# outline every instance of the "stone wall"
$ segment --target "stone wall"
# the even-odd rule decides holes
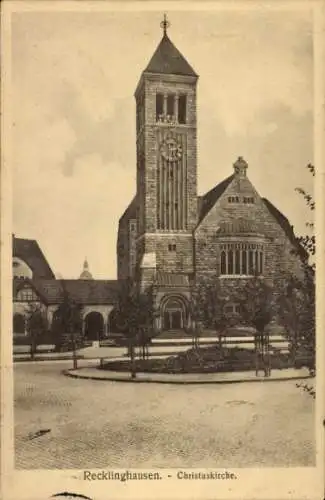
[[[248,178],[239,178],[235,178],[218,200],[215,205],[200,224],[195,232],[195,252],[196,272],[198,276],[203,275],[220,274],[220,242],[228,239],[241,243],[258,240],[263,242],[260,236],[264,235],[264,275],[266,279],[276,280],[291,272],[301,274],[301,262],[297,256],[293,254],[294,247],[283,229],[268,209],[263,201],[250,182]],[[239,218],[250,222],[256,227],[261,235],[251,235],[239,234],[228,237],[219,232],[221,221],[238,221]],[[251,204],[237,203],[228,203],[228,196],[249,196],[254,198],[255,203]]]
[[[138,221],[139,237],[136,244],[137,250],[137,261],[138,267],[144,253],[156,253],[157,267],[166,271],[184,272],[189,273],[193,272],[193,241],[192,232],[197,222],[197,148],[196,125],[196,78],[165,75],[144,75],[142,84],[137,95],[137,100],[144,108],[144,122],[141,130],[138,130],[137,145],[137,183],[140,221]],[[158,130],[172,130],[176,134],[182,134],[186,139],[186,149],[183,161],[185,161],[187,173],[186,179],[187,187],[186,191],[187,219],[187,230],[177,231],[157,231],[157,166],[159,146],[159,137]],[[156,124],[156,93],[187,94],[187,124],[171,126],[164,124]],[[152,280],[152,272],[142,270],[138,268],[138,276],[142,273],[141,279],[147,281]],[[169,245],[176,245],[176,251],[170,249]]]
[[[144,228],[146,232],[154,232],[157,227],[157,175],[156,177],[158,147],[157,140],[157,127],[166,129],[169,126],[156,124],[156,93],[162,93],[187,94],[187,123],[183,125],[178,125],[170,127],[176,133],[182,133],[187,135],[187,149],[186,153],[187,171],[187,195],[188,217],[188,228],[193,229],[196,224],[197,218],[197,148],[196,125],[196,82],[193,78],[183,77],[164,77],[152,75],[145,77],[143,90],[145,98],[144,97],[145,114],[144,137],[143,145],[144,149],[145,165],[143,170],[145,199],[138,202],[144,204],[145,217],[146,223]]]
[[[147,234],[139,239],[137,242],[137,246],[140,260],[141,262],[141,256],[145,253],[155,253],[157,268],[169,272],[176,272],[193,273],[193,237],[191,233],[171,233],[161,233]],[[171,250],[171,245],[176,245],[176,250]]]
[[[136,262],[136,238],[137,232],[136,230],[137,222],[135,218],[129,218],[126,216],[121,218],[119,223],[117,247],[117,275],[119,280],[126,280],[134,277]]]

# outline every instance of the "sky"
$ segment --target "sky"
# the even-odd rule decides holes
[[[135,193],[136,168],[134,91],[142,71],[146,66],[162,36],[160,25],[164,12],[156,11],[90,12],[19,12],[12,15],[12,65],[11,69],[13,126],[12,130],[13,188],[13,231],[17,237],[36,239],[57,277],[78,278],[86,256],[92,273],[97,279],[116,279],[116,241],[118,220]],[[266,197],[286,215],[299,235],[305,232],[305,223],[311,218],[302,199],[294,190],[297,185],[312,191],[312,178],[305,167],[313,158],[313,53],[311,12],[292,10],[270,11],[264,10],[218,11],[169,11],[169,37],[199,75],[198,92],[198,191],[201,195],[233,172],[232,164],[238,156],[244,156],[249,165],[247,174],[261,196]]]

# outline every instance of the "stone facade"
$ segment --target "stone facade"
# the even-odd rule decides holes
[[[195,266],[197,275],[213,273],[220,276],[220,255],[222,243],[233,242],[240,244],[251,243],[260,243],[263,248],[263,276],[267,279],[278,279],[289,272],[296,274],[301,271],[301,262],[294,253],[294,242],[289,239],[288,234],[270,212],[265,202],[257,192],[247,177],[239,177],[236,173],[231,182],[210,211],[199,223],[195,230],[195,249],[196,259]],[[241,221],[249,222],[254,226],[250,233],[234,229],[226,234],[220,231],[220,224]],[[242,203],[243,197],[250,198],[253,203]],[[234,203],[228,200],[238,197],[239,201]]]
[[[137,189],[136,196],[120,219],[118,237],[118,277],[139,285],[141,293],[152,286],[154,306],[159,312],[155,321],[158,330],[188,327],[191,322],[189,311],[192,284],[211,277],[220,280],[221,287],[230,292],[258,273],[269,283],[278,282],[290,273],[298,274],[302,271],[301,260],[293,250],[297,250],[297,242],[288,220],[266,199],[259,195],[247,176],[248,165],[241,156],[234,164],[232,174],[203,196],[197,196],[197,115],[196,106],[198,77],[165,33],[147,68],[143,71],[135,93],[137,116]],[[136,221],[137,230],[136,237],[131,245],[130,223]],[[182,98],[186,108],[185,116],[179,113]],[[166,306],[170,297],[170,309]],[[178,303],[180,315],[176,315]],[[136,259],[135,268],[131,263]]]

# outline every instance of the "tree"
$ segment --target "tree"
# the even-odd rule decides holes
[[[37,346],[42,335],[47,331],[48,325],[46,314],[42,308],[41,304],[37,303],[29,303],[26,310],[27,320],[27,329],[30,339],[30,349],[31,359],[34,360],[36,351],[37,351]]]
[[[229,294],[221,287],[220,282],[217,276],[214,275],[209,277],[205,277],[195,283],[192,288],[190,304],[190,311],[192,319],[194,319],[193,338],[193,345],[198,348],[202,327],[204,326],[215,330],[219,338],[219,346],[222,350],[222,340],[228,326],[233,326],[236,322],[236,318],[226,312],[226,306],[230,299]],[[235,298],[232,295],[231,299]]]
[[[265,376],[269,376],[271,372],[270,365],[269,338],[269,334],[266,328],[277,313],[276,291],[261,278],[256,276],[247,281],[240,294],[240,314],[244,324],[254,328],[256,332],[255,337],[256,369],[256,374],[258,374],[260,361],[264,370]]]
[[[304,278],[300,279],[294,276],[290,276],[284,287],[284,290],[280,297],[280,304],[279,311],[282,322],[287,332],[291,345],[291,352],[294,364],[296,361],[297,355],[301,350],[305,351],[310,358],[310,369],[314,370],[315,336],[315,288],[313,280],[310,275],[304,273]]]
[[[131,377],[136,379],[135,351],[137,331],[138,331],[137,324],[137,313],[136,294],[129,292],[131,293],[121,293],[119,298],[118,309],[118,322],[120,326],[128,341],[128,353],[130,360]]]
[[[128,340],[128,353],[130,357],[131,365],[131,377],[136,378],[135,348],[139,346],[141,350],[140,353],[142,359],[147,359],[149,355],[148,349],[148,345],[154,334],[153,327],[155,312],[153,304],[153,292],[150,286],[145,292],[141,293],[135,288],[127,293],[121,293],[119,299],[118,314],[119,318],[118,321],[122,329]]]
[[[310,267],[309,258],[310,256],[314,256],[316,252],[316,239],[313,233],[314,224],[311,220],[311,222],[307,222],[306,226],[312,231],[312,234],[307,234],[298,238],[299,244],[303,247],[306,252],[304,262]],[[315,209],[315,201],[313,197],[310,193],[306,192],[306,190],[300,187],[296,187],[295,191],[302,195],[308,207],[312,213]],[[306,168],[307,168],[313,177],[315,176],[315,168],[312,164],[308,164]],[[312,265],[310,266],[313,268],[316,266]]]
[[[282,305],[281,313],[288,330],[294,333],[294,352],[300,349],[306,350],[309,352],[311,360],[310,367],[312,373],[315,369],[315,351],[316,343],[315,320],[315,263],[311,261],[316,253],[316,240],[314,232],[314,224],[312,220],[306,223],[308,230],[306,234],[297,238],[297,245],[294,251],[295,254],[300,256],[302,267],[302,278],[290,277],[288,281],[284,296],[286,297]],[[299,193],[303,198],[308,208],[312,213],[315,209],[315,201],[312,195],[302,188],[298,187],[294,190]],[[311,163],[306,167],[313,177],[315,176],[315,168]]]
[[[63,292],[62,297],[62,301],[57,310],[54,328],[57,338],[57,344],[59,344],[61,349],[65,346],[69,351],[71,348],[73,355],[73,368],[77,369],[77,348],[81,346],[82,318],[81,312],[82,306],[73,300],[67,290],[63,281],[62,286]]]
[[[153,305],[153,291],[151,286],[146,291],[141,294],[139,294],[134,298],[135,306],[135,312],[136,322],[138,327],[137,342],[141,349],[141,353],[142,359],[147,359],[149,355],[148,346],[150,341],[154,334],[153,329],[154,321],[154,317],[155,313]]]
[[[199,344],[199,339],[201,334],[202,326],[204,323],[204,313],[202,301],[202,297],[204,293],[204,286],[201,282],[192,286],[191,295],[189,303],[189,312],[191,320],[191,324],[192,344],[194,348],[198,348]]]

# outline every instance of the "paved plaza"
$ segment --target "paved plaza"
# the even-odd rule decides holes
[[[115,382],[75,379],[64,376],[61,371],[71,368],[71,361],[17,363],[14,368],[15,396],[15,438],[16,468],[23,469],[137,467],[253,467],[314,466],[314,399],[296,386],[297,381],[274,382],[266,384],[252,383],[205,385],[126,384]],[[79,362],[82,367],[94,362],[89,360]]]

